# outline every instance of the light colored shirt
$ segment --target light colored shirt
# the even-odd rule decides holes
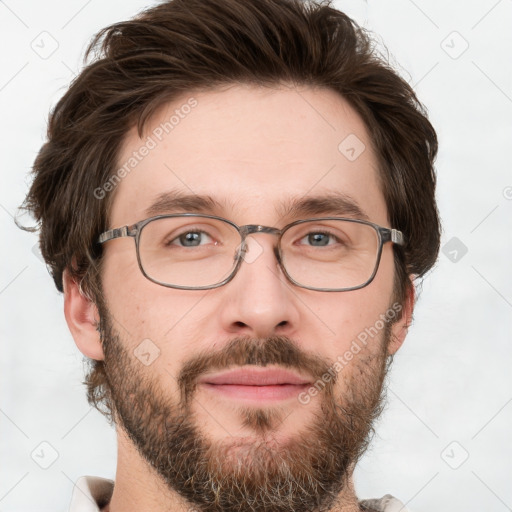
[[[110,500],[113,492],[114,484],[113,480],[92,476],[82,476],[76,482],[73,491],[69,512],[99,512]],[[359,501],[361,506],[376,512],[407,512],[407,510],[402,502],[388,494],[379,499],[372,499]]]

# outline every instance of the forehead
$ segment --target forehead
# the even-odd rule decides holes
[[[225,216],[240,224],[270,224],[324,212],[364,218],[387,225],[387,213],[378,177],[377,162],[367,130],[361,118],[339,94],[329,89],[321,88],[283,86],[271,88],[237,84],[221,89],[185,95],[161,107],[151,119],[141,139],[133,126],[127,135],[118,154],[116,189],[110,217],[110,226],[131,224],[155,214],[179,211],[200,211]],[[298,202],[302,208],[293,208]]]

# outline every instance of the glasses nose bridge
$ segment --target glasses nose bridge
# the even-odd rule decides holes
[[[283,230],[274,227],[259,225],[245,225],[239,227],[239,231],[241,238],[241,255],[247,250],[246,237],[251,234],[262,233],[274,235],[278,236],[278,243],[273,246],[273,251],[276,258],[279,264],[281,265],[281,259],[279,245],[280,237],[282,234]]]
[[[241,235],[243,242],[246,238],[249,234],[260,233],[273,234],[279,237],[283,231],[279,229],[272,227],[260,225],[245,225],[238,228]]]

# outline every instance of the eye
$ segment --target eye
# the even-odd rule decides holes
[[[314,247],[322,247],[332,245],[337,242],[342,242],[339,238],[332,234],[328,232],[320,231],[315,231],[309,233],[300,239],[301,241],[307,239],[308,244]],[[328,243],[331,239],[333,243]]]
[[[165,245],[168,246],[177,245],[180,247],[197,247],[205,244],[201,244],[201,241],[205,241],[205,237],[210,238],[208,239],[213,240],[207,232],[198,230],[193,231],[191,230],[185,232],[174,238],[169,240]]]

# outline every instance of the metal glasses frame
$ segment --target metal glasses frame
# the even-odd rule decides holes
[[[240,226],[227,219],[212,215],[193,213],[179,213],[154,216],[138,222],[129,226],[111,229],[104,232],[99,236],[97,242],[101,244],[114,239],[124,237],[133,237],[135,241],[138,264],[143,275],[149,280],[157,284],[170,288],[194,290],[213,289],[224,285],[233,279],[240,267],[247,247],[245,242],[247,235],[255,233],[265,233],[279,236],[277,244],[273,248],[279,265],[287,279],[293,284],[299,287],[311,290],[328,292],[356,290],[365,287],[373,281],[380,263],[383,245],[388,242],[400,245],[404,245],[404,238],[402,232],[396,229],[385,228],[369,221],[342,217],[321,217],[299,220],[290,223],[281,229],[260,225],[248,225]],[[213,285],[198,287],[190,287],[170,284],[159,281],[151,277],[145,272],[140,256],[139,244],[141,233],[144,227],[151,222],[163,218],[172,218],[174,217],[199,217],[220,220],[234,227],[238,232],[241,238],[240,249],[235,266],[229,276],[222,281]],[[292,227],[302,223],[321,220],[341,220],[371,226],[377,233],[379,244],[375,266],[370,278],[362,284],[357,286],[344,288],[316,288],[303,285],[294,280],[288,273],[282,262],[281,241],[283,234]]]

